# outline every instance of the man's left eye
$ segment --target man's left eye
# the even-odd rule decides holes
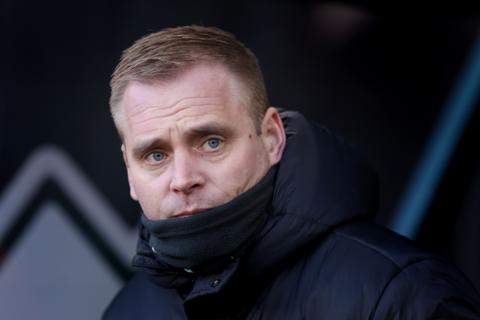
[[[209,148],[210,149],[218,149],[222,142],[222,140],[218,138],[209,138],[205,143],[205,147]]]

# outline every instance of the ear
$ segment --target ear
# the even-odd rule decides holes
[[[262,121],[262,128],[261,126],[262,135],[261,136],[267,152],[268,154],[270,165],[274,165],[278,163],[281,159],[286,142],[286,137],[285,132],[281,118],[278,111],[273,107],[269,107],[266,112]]]
[[[126,166],[128,179],[130,191],[130,195],[132,199],[138,201],[138,198],[134,187],[132,183],[130,168],[128,161],[128,157],[125,146],[123,143],[121,146],[122,155]]]

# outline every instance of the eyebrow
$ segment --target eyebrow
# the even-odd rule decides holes
[[[210,123],[200,124],[191,128],[187,129],[185,134],[188,141],[193,140],[199,137],[210,135],[220,135],[225,137],[229,137],[233,135],[233,129],[226,124],[221,123],[217,122],[212,122]]]
[[[189,142],[193,141],[199,138],[209,135],[219,135],[228,138],[232,136],[234,132],[232,128],[226,124],[221,123],[217,122],[210,122],[212,123],[207,123],[196,125],[190,128],[185,131],[185,140]],[[161,148],[165,149],[169,146],[169,142],[166,139],[159,137],[139,143],[132,149],[132,153],[135,158],[140,159],[145,153],[149,151],[157,148]]]
[[[132,153],[135,158],[139,159],[148,151],[157,148],[165,147],[168,144],[166,140],[162,138],[154,138],[156,139],[149,140],[142,142],[138,143],[132,150]]]

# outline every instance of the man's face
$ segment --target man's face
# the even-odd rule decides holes
[[[273,108],[269,108],[262,123],[262,134],[258,135],[248,109],[244,104],[245,98],[245,90],[233,75],[220,65],[198,65],[167,82],[146,84],[137,82],[130,83],[125,92],[121,107],[124,114],[122,128],[124,139],[122,150],[127,167],[131,197],[139,201],[146,216],[153,220],[192,215],[227,202],[256,184],[266,173],[271,166],[279,161],[285,141],[285,134],[278,114]]]

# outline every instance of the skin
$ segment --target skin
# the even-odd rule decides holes
[[[247,92],[240,81],[223,66],[200,64],[182,73],[170,81],[153,83],[131,82],[127,87],[121,105],[124,115],[121,127],[124,139],[121,149],[127,170],[131,197],[139,202],[146,216],[152,220],[184,217],[200,213],[205,210],[225,203],[252,187],[266,174],[269,168],[280,161],[286,140],[283,124],[276,109],[272,107],[268,108],[261,123],[261,134],[256,132],[253,120],[244,102]]]

